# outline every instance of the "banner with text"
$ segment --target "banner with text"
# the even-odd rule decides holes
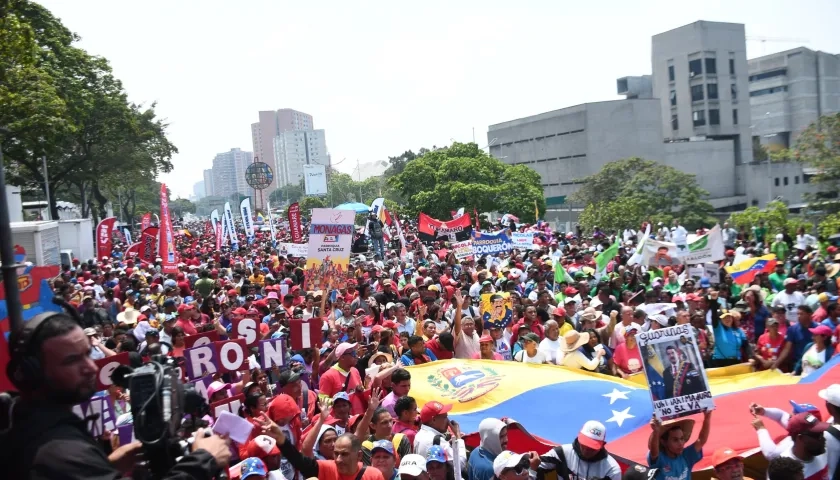
[[[473,244],[472,240],[465,240],[467,241],[453,243],[451,246],[453,252],[457,260],[462,260],[471,258],[474,255],[473,250]]]
[[[515,249],[527,250],[539,248],[534,243],[535,232],[513,232],[511,236],[511,241]]]
[[[456,219],[445,222],[433,218],[421,212],[418,219],[418,227],[419,237],[421,241],[432,242],[440,238],[447,239],[451,242],[464,241],[470,238],[471,227],[470,216],[466,214]]]
[[[161,219],[160,226],[158,254],[162,260],[162,272],[166,274],[178,272],[177,265],[177,255],[174,242],[174,234],[170,211],[168,205],[168,192],[165,184],[161,184],[160,197],[160,213]]]
[[[290,235],[293,243],[302,243],[301,215],[300,214],[300,207],[299,203],[292,203],[288,209],[288,216]]]
[[[292,256],[290,257],[304,258],[308,255],[308,244],[299,244],[282,242],[278,244],[278,254],[287,257]]]
[[[142,231],[140,239],[140,249],[138,253],[140,259],[145,262],[149,263],[153,263],[157,255],[157,243],[159,231],[159,227],[149,227]]]
[[[354,233],[355,212],[350,210],[327,209],[317,208],[312,210],[312,214],[309,235],[305,276],[307,290],[314,290],[323,289],[330,279],[346,278],[351,251],[350,251]]]
[[[112,250],[113,242],[112,238],[114,226],[117,217],[108,217],[99,222],[96,229],[97,257],[97,261],[106,258],[110,258]]]
[[[480,231],[473,231],[472,235],[473,251],[476,256],[491,255],[495,256],[502,253],[511,251],[514,247],[510,239],[506,233],[506,231],[502,231],[491,233]]]
[[[647,239],[642,252],[642,265],[660,267],[682,264],[692,265],[718,261],[724,259],[724,248],[720,226],[716,224],[707,234],[698,236],[689,235],[688,244],[682,249],[678,249],[676,243]]]

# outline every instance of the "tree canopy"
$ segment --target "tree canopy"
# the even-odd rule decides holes
[[[408,204],[409,213],[415,214],[421,211],[437,218],[449,218],[452,210],[463,207],[468,211],[496,211],[514,214],[524,221],[535,222],[535,201],[541,213],[545,211],[545,202],[539,174],[527,166],[521,165],[514,166],[506,164],[484,152],[474,143],[455,143],[450,146],[430,151],[406,163],[402,172],[388,179],[388,183]]]
[[[840,112],[822,117],[808,126],[799,136],[793,149],[780,151],[773,156],[775,160],[785,160],[792,159],[799,162],[813,174],[810,178],[810,183],[817,187],[818,192],[806,194],[805,197],[812,209],[817,209],[833,213],[840,212],[840,206],[836,196],[840,188]]]
[[[799,227],[804,227],[808,231],[812,230],[813,225],[805,220],[794,216],[791,216],[787,205],[780,201],[774,201],[768,203],[764,210],[756,207],[749,207],[743,211],[732,213],[728,219],[731,226],[737,229],[743,227],[748,230],[762,222],[763,222],[771,235],[786,232],[793,236]]]
[[[607,164],[597,173],[583,179],[581,188],[570,197],[573,202],[586,205],[579,221],[584,228],[600,227],[607,230],[618,230],[629,227],[637,227],[645,221],[670,223],[676,217],[689,229],[715,222],[710,216],[713,208],[705,199],[709,193],[698,186],[695,176],[656,162],[636,157],[632,157]]]

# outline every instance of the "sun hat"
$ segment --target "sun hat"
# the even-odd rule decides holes
[[[680,419],[662,423],[662,432],[669,431],[675,427],[680,428],[683,432],[683,438],[687,445],[690,438],[695,424],[694,419],[686,418]]]
[[[574,330],[572,330],[565,333],[563,337],[565,342],[561,346],[561,350],[566,353],[569,353],[575,351],[583,345],[589,342],[590,336],[588,332],[581,333]]]

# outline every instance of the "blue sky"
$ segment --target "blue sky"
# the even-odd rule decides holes
[[[778,1],[617,1],[523,0],[519,1],[425,0],[421,2],[370,1],[168,0],[133,2],[94,0],[45,0],[41,2],[82,38],[81,46],[93,54],[106,56],[134,102],[158,102],[157,112],[171,123],[170,136],[181,152],[173,159],[175,170],[162,178],[177,195],[187,197],[216,154],[237,147],[251,151],[250,124],[257,120],[257,111],[291,107],[314,115],[315,128],[324,128],[333,163],[348,159],[336,168],[350,172],[357,160],[369,163],[411,149],[473,139],[485,145],[487,125],[582,103],[615,98],[615,78],[650,72],[650,36],[698,20],[745,23],[747,35],[808,41],[747,41],[748,58],[801,46],[840,54],[836,22],[840,15],[840,0]]]

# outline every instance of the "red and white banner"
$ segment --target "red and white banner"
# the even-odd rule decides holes
[[[296,202],[289,206],[288,213],[288,217],[291,237],[292,239],[292,243],[300,243],[304,240],[302,238],[300,208],[299,203]]]
[[[322,333],[323,319],[313,317],[306,320],[294,318],[290,320],[290,337],[292,349],[296,351],[311,348],[320,348],[322,344]]]
[[[133,255],[135,256],[140,254],[141,244],[142,243],[138,242],[133,244],[126,250],[125,255],[128,259],[129,258]]]
[[[151,213],[147,213],[142,216],[141,222],[141,226],[140,230],[141,232],[145,230],[151,226]]]
[[[221,250],[222,245],[223,235],[222,222],[218,222],[216,225],[215,233],[216,237],[216,250]]]
[[[143,231],[140,238],[138,255],[141,260],[148,263],[153,263],[157,255],[157,247],[159,228],[157,227],[149,227]]]
[[[163,273],[175,273],[178,271],[176,266],[177,262],[174,240],[174,234],[171,219],[170,211],[168,207],[168,198],[166,184],[161,184],[160,199],[160,214],[161,220],[159,236],[159,244],[158,253],[162,261],[161,267]]]
[[[103,257],[110,258],[112,250],[113,242],[112,236],[114,227],[116,221],[116,217],[110,217],[102,220],[97,226],[96,233],[97,255],[97,259],[102,259]]]
[[[469,215],[465,214],[457,219],[445,222],[433,218],[421,212],[418,221],[418,230],[419,236],[422,241],[431,242],[436,240],[441,237],[446,238],[448,237],[449,241],[464,241],[470,239],[470,235],[472,227]]]

